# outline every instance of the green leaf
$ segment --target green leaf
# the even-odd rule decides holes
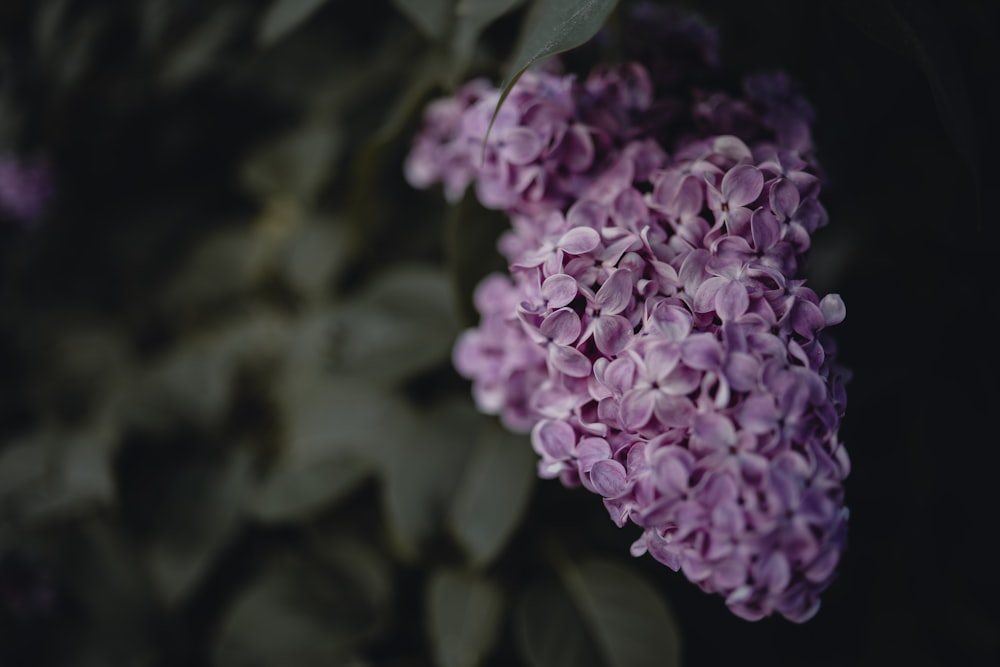
[[[448,32],[453,15],[453,8],[454,0],[392,0],[392,4],[432,41],[439,41]]]
[[[214,651],[214,663],[223,667],[255,665],[293,665],[300,666],[349,664],[360,644],[371,636],[385,611],[351,580],[350,575],[301,557],[283,555],[272,560],[259,576],[238,596],[224,617]]]
[[[495,643],[499,629],[503,606],[501,590],[494,582],[476,574],[452,570],[440,570],[431,577],[427,594],[427,618],[436,664],[440,667],[474,667],[480,664],[489,653]]]
[[[244,8],[236,6],[224,6],[214,11],[209,18],[203,21],[185,38],[173,48],[168,56],[160,73],[160,84],[167,88],[177,88],[203,76],[219,66],[221,61],[220,54],[234,38],[242,23]]]
[[[175,429],[179,423],[211,427],[219,424],[224,419],[233,399],[236,379],[240,369],[275,361],[287,338],[286,322],[272,313],[262,310],[248,312],[227,321],[225,326],[206,331],[200,335],[182,338],[170,354],[148,368],[124,398],[125,410],[129,424],[153,431]]]
[[[346,142],[342,126],[331,122],[328,117],[306,119],[301,125],[258,148],[241,167],[241,180],[249,191],[261,197],[284,196],[292,195],[306,204],[311,204],[320,192],[323,185],[333,174],[332,169]]]
[[[527,507],[536,477],[535,469],[537,458],[526,437],[511,434],[492,422],[488,422],[453,500],[450,521],[451,532],[475,566],[483,566],[492,561],[500,552],[519,524]]]
[[[322,509],[347,495],[374,471],[389,443],[407,440],[414,432],[416,419],[410,407],[398,397],[376,389],[357,380],[320,374],[313,382],[287,388],[279,400],[286,426],[284,445],[281,457],[266,479],[250,507],[251,514],[264,521],[294,520]]]
[[[394,577],[393,564],[386,554],[353,532],[324,530],[319,527],[307,531],[306,536],[309,541],[310,551],[320,559],[327,566],[332,568],[352,584],[353,589],[366,608],[373,610],[372,627],[380,626],[392,602]]]
[[[484,277],[492,272],[506,272],[507,264],[497,250],[497,240],[503,232],[510,228],[510,219],[499,211],[487,210],[479,203],[470,188],[460,202],[451,207],[446,221],[444,247],[449,272],[456,290],[459,313],[462,324],[473,327],[479,320],[479,314],[474,305],[473,296],[475,288]]]
[[[171,486],[172,496],[166,500],[166,512],[149,552],[149,561],[154,582],[161,596],[171,606],[186,598],[234,535],[239,525],[244,499],[250,488],[250,461],[247,455],[235,455],[229,459],[221,470],[203,464],[190,467],[175,478]]]
[[[514,613],[514,632],[519,650],[529,667],[603,667],[598,646],[594,642],[583,618],[566,591],[554,581],[544,581],[529,588],[522,594]]]
[[[447,359],[450,354],[457,328],[450,283],[442,272],[428,267],[411,266],[395,268],[380,274],[371,285],[354,299],[336,310],[335,339],[331,349],[330,369],[339,375],[363,377],[366,382],[383,386],[394,384]]]
[[[285,37],[303,23],[323,5],[328,0],[275,0],[262,18],[258,29],[257,40],[258,45],[262,47],[270,47]]]
[[[265,482],[255,495],[249,511],[256,518],[265,522],[291,521],[317,512],[348,496],[372,473],[373,465],[370,460],[357,456],[346,454],[315,463],[284,461],[270,473]]]
[[[468,68],[475,46],[482,31],[499,18],[524,2],[524,0],[458,0],[455,7],[456,21],[451,42],[453,84],[457,84],[458,78],[462,76]]]
[[[440,528],[463,469],[473,452],[484,418],[475,411],[468,400],[452,400],[434,407],[411,436],[396,439],[385,444],[382,464],[382,499],[391,532],[403,557],[413,557],[422,544]]]
[[[299,227],[291,238],[281,258],[280,269],[285,282],[298,293],[303,300],[312,305],[319,305],[327,297],[334,279],[346,264],[353,251],[352,240],[343,226],[329,220],[309,222]]]
[[[567,559],[559,562],[559,572],[570,595],[581,612],[609,667],[675,667],[681,664],[681,639],[672,611],[650,583],[631,569],[613,561],[594,558],[575,565]]]
[[[42,430],[0,448],[0,512],[29,522],[44,522],[76,517],[113,503],[115,493],[110,464],[111,452],[119,437],[117,427],[108,420],[96,420],[93,424],[85,425],[74,431]]]
[[[497,113],[516,82],[526,70],[544,58],[567,51],[583,44],[598,32],[616,5],[618,0],[537,0],[523,27],[520,42],[501,88],[501,94],[490,123],[490,129]]]

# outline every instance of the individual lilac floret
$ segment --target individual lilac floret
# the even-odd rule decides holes
[[[808,132],[809,116],[779,76],[749,86],[745,134],[679,135],[666,151],[644,112],[657,104],[643,69],[635,64],[595,71],[583,84],[547,73],[528,77],[512,91],[513,107],[500,111],[483,161],[475,162],[496,93],[482,88],[430,114],[407,170],[428,176],[417,184],[471,182],[483,204],[508,211],[513,227],[498,241],[511,275],[487,277],[474,294],[481,325],[461,335],[453,354],[457,370],[471,380],[479,410],[498,415],[510,429],[530,432],[540,475],[600,494],[615,524],[633,523],[643,529],[632,554],[647,553],[710,592],[720,594],[734,613],[753,620],[776,612],[796,622],[811,618],[845,548],[847,514],[842,487],[851,466],[837,435],[845,406],[844,379],[826,329],[844,320],[845,306],[838,295],[817,296],[801,278],[813,231],[827,223]],[[462,155],[459,145],[472,152],[448,164],[419,166],[430,154]],[[435,128],[447,115],[457,126]],[[706,116],[706,127],[721,120]]]
[[[52,176],[49,167],[42,163],[27,163],[15,157],[3,156],[0,160],[0,213],[5,213],[23,223],[31,224],[38,220],[51,193],[52,185]]]

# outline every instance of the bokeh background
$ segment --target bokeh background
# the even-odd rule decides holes
[[[614,528],[596,497],[536,479],[529,443],[478,414],[448,359],[454,337],[472,319],[470,289],[487,270],[504,267],[492,246],[506,221],[469,200],[450,209],[438,192],[416,192],[402,179],[402,163],[425,103],[475,73],[499,82],[528,9],[515,1],[460,51],[407,8],[415,2],[325,0],[4,0],[0,7],[0,158],[48,182],[45,206],[0,210],[0,665],[338,665],[405,666],[669,664],[701,665],[1000,665],[1000,570],[995,549],[1000,350],[996,215],[998,13],[990,3],[874,0],[828,3],[705,1],[680,3],[719,28],[725,64],[736,75],[781,68],[790,72],[816,110],[815,132],[831,224],[815,236],[808,280],[817,293],[841,292],[849,317],[837,329],[841,358],[854,372],[842,437],[851,453],[849,549],[818,616],[801,627],[776,618],[749,624],[653,560],[627,557],[634,533]],[[612,38],[568,57],[569,67],[585,67],[614,47]]]

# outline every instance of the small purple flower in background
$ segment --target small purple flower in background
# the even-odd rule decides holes
[[[845,406],[844,379],[825,329],[842,321],[846,311],[839,295],[817,296],[801,278],[812,233],[827,222],[811,140],[812,111],[782,73],[748,77],[742,100],[714,90],[685,95],[675,90],[687,67],[714,68],[716,59],[715,33],[695,22],[681,22],[667,31],[688,41],[657,59],[653,77],[639,63],[596,69],[586,81],[535,71],[516,84],[486,143],[486,160],[478,159],[496,92],[478,82],[431,107],[406,166],[411,183],[422,188],[442,181],[450,201],[472,183],[484,205],[508,212],[513,226],[499,242],[511,275],[484,279],[475,296],[481,325],[461,335],[453,354],[457,370],[471,380],[479,410],[498,415],[509,428],[530,433],[541,475],[599,494],[617,526],[634,523],[644,531],[632,547],[633,556],[646,553],[724,600],[732,612],[751,621],[775,613],[800,623],[815,614],[847,542],[843,489],[850,462],[837,434]],[[677,22],[674,13],[649,15]]]
[[[32,224],[40,218],[52,191],[52,175],[49,166],[43,162],[29,163],[11,155],[0,156],[0,215],[6,215],[26,224]]]

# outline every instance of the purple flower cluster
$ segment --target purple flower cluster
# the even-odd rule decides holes
[[[822,330],[844,319],[845,306],[837,294],[821,298],[800,279],[812,232],[826,223],[809,133],[811,111],[781,74],[748,78],[745,99],[699,92],[686,99],[660,99],[643,67],[632,64],[594,72],[585,82],[547,72],[528,73],[510,94],[482,151],[486,127],[500,93],[480,80],[469,84],[454,97],[432,103],[405,168],[411,183],[422,188],[441,181],[453,201],[472,183],[482,204],[507,211],[513,226],[498,242],[511,273],[487,277],[474,294],[481,324],[460,336],[453,358],[458,371],[472,380],[477,406],[515,430],[530,431],[541,476],[599,493],[617,526],[632,521],[644,530],[632,554],[647,553],[710,592],[721,594],[734,614],[754,620],[776,612],[796,622],[811,618],[844,550],[847,514],[842,493],[850,462],[836,435],[845,404],[844,373],[833,362],[834,346]]]

